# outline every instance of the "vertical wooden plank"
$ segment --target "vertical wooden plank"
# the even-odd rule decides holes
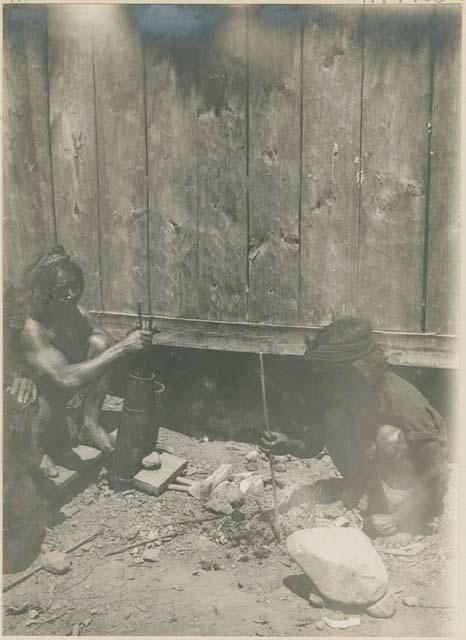
[[[84,306],[95,309],[101,309],[99,253],[99,224],[96,146],[92,49],[92,14],[86,6],[71,6],[57,5],[49,7],[49,72],[50,94],[50,121],[56,219],[58,240],[65,246],[70,255],[76,258],[83,268],[85,276]]]
[[[426,330],[430,332],[453,333],[458,332],[459,304],[459,291],[460,223],[460,130],[461,68],[460,64],[461,48],[461,8],[457,6],[435,7],[434,22],[434,57],[432,127],[429,213]]]
[[[198,317],[198,227],[197,204],[197,117],[198,99],[189,57],[186,52],[167,48],[147,34],[145,42],[146,88],[148,132],[149,192],[149,231],[151,296],[153,312],[162,315],[192,318]]]
[[[366,6],[364,66],[362,153],[362,170],[358,291],[360,312],[370,317],[377,328],[394,330],[419,331],[421,327],[423,292],[423,262],[426,195],[427,150],[431,81],[431,8],[385,7]]]
[[[299,243],[300,152],[301,78],[301,33],[299,24],[271,23],[261,18],[260,10],[252,13],[249,25],[249,235],[249,282],[248,315],[251,322],[298,323]]]
[[[141,39],[137,30],[131,25],[125,6],[111,5],[100,5],[92,8],[96,13],[94,24],[94,53],[99,197],[103,308],[114,311],[135,311],[137,302],[148,303],[146,158],[143,60]]]
[[[4,59],[3,74],[3,223],[4,277],[19,283],[24,268],[39,252],[48,248],[54,241],[54,223],[51,166],[50,160],[48,99],[47,92],[47,20],[45,10],[34,7],[20,7],[8,6],[4,9],[3,42]]]
[[[236,9],[226,21],[217,27],[213,38],[203,56],[205,61],[200,96],[201,103],[197,121],[198,137],[199,268],[199,309],[201,318],[233,321],[246,320],[247,303],[247,204],[246,85],[246,7]]]
[[[304,32],[303,53],[303,148],[300,285],[300,323],[315,325],[327,324],[337,317],[355,312],[357,292],[357,259],[358,255],[360,138],[362,63],[362,8],[324,7],[313,6],[309,11],[309,22]]]

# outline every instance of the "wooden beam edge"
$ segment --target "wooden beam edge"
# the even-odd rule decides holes
[[[315,336],[319,328],[313,327],[262,324],[244,323],[152,316],[155,325],[162,331],[153,338],[153,345],[253,353],[263,353],[301,356],[304,352],[304,339],[305,335]],[[383,331],[376,331],[378,339],[385,349],[389,363],[395,365],[454,369],[459,369],[459,340],[457,336]],[[91,311],[96,320],[117,338],[121,338],[132,328],[136,327],[137,315],[115,312]],[[146,320],[150,317],[144,316]]]

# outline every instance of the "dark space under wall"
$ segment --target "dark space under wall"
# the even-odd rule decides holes
[[[159,380],[166,385],[166,391],[163,403],[163,426],[200,438],[207,436],[212,440],[238,440],[257,443],[259,433],[264,429],[264,423],[259,374],[259,360],[257,355],[203,350],[160,347],[153,349],[151,364]],[[293,437],[298,437],[304,425],[318,424],[318,401],[308,363],[301,357],[266,355],[264,360],[271,429],[282,431]],[[455,426],[454,405],[458,390],[458,372],[453,370],[390,366],[391,370],[413,383],[446,419],[450,442],[450,459],[455,460],[454,430]],[[113,393],[123,396],[125,391],[125,373],[123,369],[115,377]]]

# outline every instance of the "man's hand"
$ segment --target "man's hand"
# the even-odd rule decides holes
[[[129,353],[138,352],[149,348],[152,344],[152,334],[150,331],[140,330],[139,329],[133,331],[120,342],[126,352]]]
[[[368,523],[375,533],[382,536],[386,536],[395,534],[398,530],[398,526],[395,520],[392,515],[386,514],[374,514],[368,518]]]
[[[34,382],[27,378],[15,378],[12,386],[7,389],[16,407],[21,410],[36,402],[38,397],[37,388]]]
[[[261,449],[267,453],[271,453],[279,455],[282,454],[287,453],[287,447],[289,439],[285,434],[278,432],[264,432],[261,439]]]

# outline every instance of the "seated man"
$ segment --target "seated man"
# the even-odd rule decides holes
[[[22,345],[39,390],[39,446],[43,453],[41,468],[45,476],[56,477],[58,473],[55,463],[75,470],[80,464],[80,458],[72,451],[70,434],[66,426],[66,408],[69,401],[78,390],[82,395],[82,424],[79,436],[80,443],[97,448],[106,453],[113,452],[114,446],[111,437],[99,424],[100,411],[109,387],[109,372],[112,366],[128,354],[146,349],[152,344],[150,331],[136,330],[115,345],[107,333],[98,326],[87,311],[78,304],[85,286],[82,270],[65,252],[62,246],[57,246],[41,256],[26,270],[25,281],[32,294],[31,311],[21,335]]]
[[[45,533],[45,528],[49,515],[49,506],[38,470],[41,456],[34,446],[32,435],[38,416],[37,387],[29,377],[27,364],[22,356],[19,341],[19,335],[24,325],[27,313],[27,292],[7,283],[3,291],[3,352],[4,358],[3,399],[3,569],[5,573],[17,572],[26,568],[35,558],[39,552]]]
[[[370,323],[364,320],[348,317],[337,321],[321,330],[314,341],[307,340],[306,359],[310,361],[317,378],[324,404],[322,417],[323,443],[344,480],[345,488],[342,497],[348,507],[354,507],[365,492],[368,499],[366,530],[373,535],[390,536],[401,532],[416,533],[427,522],[442,512],[448,477],[446,461],[446,433],[443,419],[416,388],[404,379],[387,370],[383,351],[374,338]],[[308,446],[302,441],[289,441],[284,434],[276,433],[263,439],[264,448],[276,454],[288,452],[303,456],[310,455]]]

